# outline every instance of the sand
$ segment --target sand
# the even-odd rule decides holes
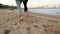
[[[26,16],[23,21],[20,20],[19,13],[17,9],[13,10],[4,9],[0,9],[0,34],[60,34],[60,16],[56,15],[52,15],[44,14],[39,13],[41,14],[30,12],[30,16]]]

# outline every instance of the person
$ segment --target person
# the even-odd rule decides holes
[[[20,19],[23,19],[24,15],[25,12],[25,15],[28,11],[27,4],[28,0],[15,0],[17,5],[17,7],[19,11],[20,15]],[[21,9],[21,4],[23,1],[24,9],[24,13]]]

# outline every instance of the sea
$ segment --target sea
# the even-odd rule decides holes
[[[41,13],[53,15],[59,15],[60,17],[60,8],[56,8],[46,9],[42,8],[44,9],[38,8],[29,8],[28,10],[32,12],[39,13]]]

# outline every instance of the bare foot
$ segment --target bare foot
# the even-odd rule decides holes
[[[24,12],[24,16],[29,16],[30,12],[26,11],[28,12]]]
[[[25,16],[20,16],[20,20],[23,21],[24,17]]]

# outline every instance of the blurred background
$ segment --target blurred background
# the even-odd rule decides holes
[[[43,13],[55,15],[60,15],[60,0],[29,0],[27,4],[28,7],[31,12],[34,11],[32,12]],[[16,0],[0,0],[0,8],[17,8],[15,1]],[[21,5],[22,8],[24,8],[23,3]],[[4,5],[4,6],[3,7],[3,5]]]

